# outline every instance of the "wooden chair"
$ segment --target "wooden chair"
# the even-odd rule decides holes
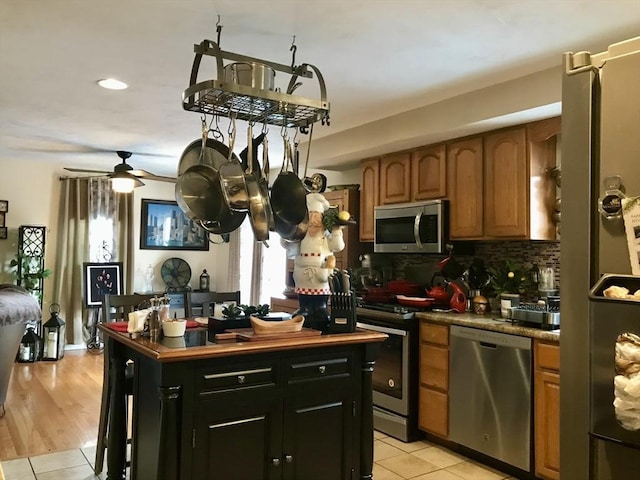
[[[104,359],[103,372],[103,385],[101,401],[98,433],[94,471],[97,475],[102,472],[107,442],[108,423],[111,387],[109,367],[108,342],[105,342],[103,354]],[[102,322],[123,321],[128,321],[128,313],[150,306],[149,300],[155,296],[143,294],[139,295],[111,295],[107,294],[104,298],[102,306]],[[128,399],[133,394],[133,364],[128,364],[125,373],[125,389]]]
[[[185,309],[185,316],[189,318],[196,316],[200,316],[207,317],[213,314],[213,309],[211,305],[216,303],[233,302],[239,305],[240,299],[240,291],[236,291],[234,292],[188,292],[186,296]]]

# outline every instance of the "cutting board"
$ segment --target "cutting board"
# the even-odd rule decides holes
[[[292,332],[268,334],[255,334],[252,329],[234,329],[238,341],[266,341],[271,340],[292,339],[296,338],[317,336],[321,335],[321,331],[308,328],[304,328],[298,332]]]

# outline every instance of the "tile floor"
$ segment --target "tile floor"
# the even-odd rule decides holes
[[[424,441],[404,443],[375,431],[374,436],[374,462],[373,476],[375,480],[489,480],[514,479],[505,474],[477,463],[437,445]],[[80,449],[53,453],[33,457],[3,461],[2,466],[6,480],[85,480],[106,479],[106,471],[99,476],[94,475],[92,466],[95,456],[95,446]]]

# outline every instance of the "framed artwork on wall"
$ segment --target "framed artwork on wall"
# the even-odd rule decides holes
[[[0,239],[7,239],[8,237],[8,228],[3,226],[1,227],[0,228]]]
[[[95,263],[86,262],[83,264],[84,302],[86,308],[93,308],[102,306],[103,299],[105,294],[113,294],[120,295],[124,293],[123,284],[123,266],[122,262]]]
[[[8,208],[9,204],[8,200],[0,200],[0,212],[4,212],[4,213],[8,212]]]
[[[0,227],[5,227],[5,214],[4,212],[0,212]]]
[[[208,233],[183,213],[176,201],[142,199],[141,207],[140,249],[171,250],[194,250],[209,251]]]

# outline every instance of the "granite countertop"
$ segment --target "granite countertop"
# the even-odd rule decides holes
[[[552,330],[545,330],[517,325],[503,319],[496,318],[492,315],[478,315],[470,313],[464,313],[460,314],[456,313],[430,312],[417,312],[416,318],[442,324],[451,325],[451,324],[494,331],[556,342],[560,342],[560,329]]]

